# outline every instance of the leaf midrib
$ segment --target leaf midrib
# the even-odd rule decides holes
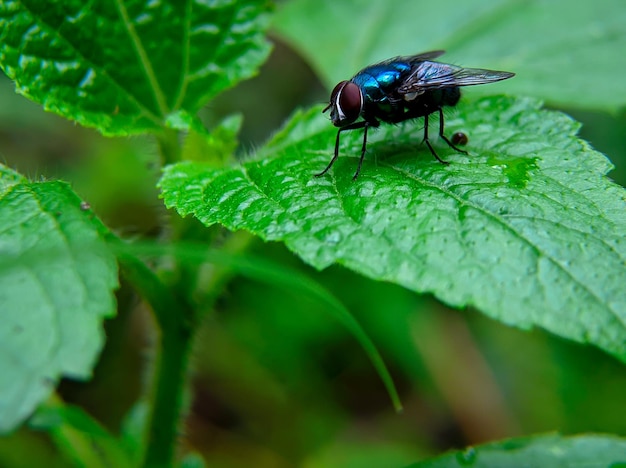
[[[162,90],[154,72],[152,65],[141,40],[137,34],[133,24],[131,22],[123,0],[115,0],[115,3],[125,28],[137,55],[145,75],[149,82],[152,91],[162,116],[165,116],[168,112],[168,107]]]
[[[473,209],[500,225],[507,230],[521,241],[525,243],[534,250],[538,257],[542,256],[547,259],[576,284],[582,288],[592,298],[602,307],[607,308],[617,320],[626,330],[626,318],[622,318],[619,313],[599,297],[583,283],[576,278],[554,258],[520,233],[511,225],[484,208],[460,197],[452,192],[438,185],[427,181],[401,168],[394,166],[389,166],[393,169],[405,175],[411,179],[425,186],[439,191],[443,194],[454,199],[459,204]]]
[[[34,13],[32,9],[24,2],[22,4],[32,17],[37,19],[40,23],[45,26],[52,35],[62,39],[67,45],[70,48],[89,65],[92,69],[97,70],[109,79],[111,83],[126,95],[135,105],[141,114],[160,126],[161,122],[157,116],[139,100],[135,96],[123,83],[121,83],[111,75],[110,75],[106,69],[96,65],[93,61],[84,55],[80,50],[76,48],[72,41],[66,37],[58,30],[54,28],[42,18],[38,15]]]
[[[189,81],[188,79],[189,73],[190,49],[190,35],[192,6],[192,0],[186,0],[185,9],[185,15],[183,25],[184,30],[183,31],[184,37],[182,45],[183,52],[182,55],[183,60],[182,67],[182,74],[180,86],[175,99],[173,100],[174,104],[173,109],[178,109],[183,103]]]

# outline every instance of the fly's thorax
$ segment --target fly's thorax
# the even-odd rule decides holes
[[[410,70],[407,64],[399,63],[386,63],[368,67],[361,71],[353,77],[352,81],[358,85],[362,92],[366,103],[376,104],[382,101],[388,100],[395,92],[398,86]]]
[[[342,127],[350,124],[357,120],[360,115],[363,108],[363,96],[359,87],[351,81],[342,81],[336,85],[331,94],[329,105],[322,111],[325,112],[330,109],[331,120],[335,126]]]

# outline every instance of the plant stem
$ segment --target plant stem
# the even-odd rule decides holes
[[[151,407],[152,413],[148,433],[147,445],[143,465],[147,467],[160,466],[172,466],[178,433],[178,427],[181,414],[184,388],[187,381],[186,376],[187,372],[189,352],[191,347],[191,329],[181,330],[182,334],[162,331],[161,338],[160,354],[157,363]]]
[[[150,407],[151,413],[146,434],[146,445],[143,466],[172,466],[174,458],[179,423],[183,406],[183,396],[186,384],[189,355],[191,349],[196,316],[193,310],[184,299],[178,297],[173,293],[173,289],[164,284],[153,271],[131,253],[133,246],[114,241],[114,246],[124,275],[153,309],[160,331],[159,355],[155,367],[150,398]],[[226,283],[234,273],[232,266],[226,265],[214,271],[203,290],[206,307],[213,303]],[[232,236],[221,248],[229,254],[238,253],[248,248],[252,238],[248,233],[239,233]],[[187,266],[204,263],[205,259],[205,249],[198,249],[196,257],[182,260]],[[157,245],[153,253],[162,256],[169,248]]]
[[[186,382],[187,363],[192,340],[191,311],[184,301],[174,296],[169,288],[141,261],[128,253],[128,248],[117,241],[118,258],[124,275],[151,306],[160,328],[160,351],[156,364],[150,403],[151,413],[147,431],[147,444],[143,466],[171,466],[173,462],[184,389]]]
[[[148,467],[173,465],[187,371],[188,357],[191,346],[193,312],[184,299],[175,296],[174,290],[163,283],[157,275],[141,261],[127,252],[122,251],[118,258],[124,273],[127,278],[150,305],[155,315],[160,333],[157,359],[153,373],[151,392],[149,398],[150,415],[145,436],[146,443],[142,466]],[[166,128],[157,138],[163,166],[180,161],[181,151],[176,130]]]

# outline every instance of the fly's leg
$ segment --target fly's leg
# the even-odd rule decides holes
[[[449,165],[449,162],[442,160],[437,154],[431,144],[428,137],[428,128],[429,116],[428,114],[423,118],[425,118],[424,129],[424,135],[423,142],[425,142],[429,149],[432,155],[441,163],[445,165]],[[440,111],[440,115],[442,115],[441,110]],[[440,121],[443,122],[443,120]]]
[[[339,150],[340,134],[343,129],[339,129],[337,133],[335,147],[334,151],[334,155],[330,162],[324,170],[318,173],[314,174],[315,177],[320,177],[327,173],[333,165],[337,159],[338,158]]]
[[[466,155],[469,153],[468,152],[459,148],[452,143],[444,134],[444,118],[442,109],[440,107],[439,112],[440,123],[439,132],[439,136],[452,148],[458,152]]]
[[[366,122],[365,121],[364,130],[363,141],[360,159],[358,165],[357,169],[352,179],[352,180],[356,180],[361,170],[362,165],[366,151],[367,133],[369,126],[370,125]]]
[[[316,177],[320,177],[327,173],[333,165],[338,158],[339,152],[340,135],[342,131],[364,128],[364,137],[360,160],[357,171],[353,177],[353,180],[357,178],[361,168],[365,153],[366,145],[367,130],[369,126],[373,126],[377,127],[378,122],[361,121],[346,126],[339,129],[337,135],[335,144],[334,155],[327,167],[319,173],[313,175]]]

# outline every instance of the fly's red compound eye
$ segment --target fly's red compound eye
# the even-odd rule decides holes
[[[340,81],[334,88],[331,93],[330,100],[329,104],[324,108],[322,112],[324,113],[330,109],[334,106],[336,106],[337,98],[337,96],[343,87],[346,85],[347,81]]]
[[[339,91],[336,101],[337,106],[339,111],[343,116],[342,120],[352,122],[358,118],[362,108],[362,95],[360,89],[355,83],[349,82],[345,82],[343,87]]]
[[[339,93],[348,82],[349,81],[343,81],[339,82],[333,89],[331,93],[331,99],[330,97],[331,104],[335,102]]]

